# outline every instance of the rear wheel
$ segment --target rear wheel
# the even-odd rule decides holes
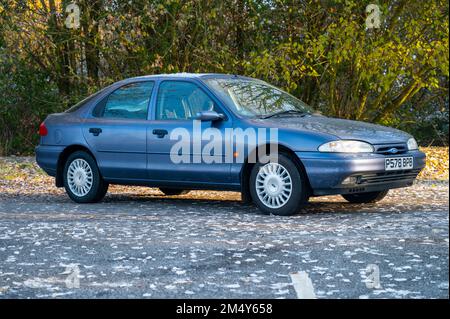
[[[164,195],[171,196],[183,195],[189,193],[189,190],[176,189],[168,188],[159,188],[159,189]]]
[[[63,176],[65,189],[69,197],[74,201],[78,203],[91,203],[100,201],[105,195],[109,185],[104,181],[99,172],[96,162],[91,155],[83,151],[77,151],[69,156],[65,164]]]
[[[383,190],[385,191],[369,192],[364,193],[346,194],[342,195],[342,197],[346,200],[351,203],[374,203],[380,201],[387,195],[389,190]]]
[[[266,164],[258,163],[253,167],[250,177],[250,192],[253,200],[262,212],[269,214],[288,216],[296,213],[308,202],[308,192],[305,179],[300,172],[294,162],[284,155],[280,154],[278,157],[278,162],[270,162]]]

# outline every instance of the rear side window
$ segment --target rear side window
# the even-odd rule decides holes
[[[153,87],[154,87],[154,82],[147,81],[149,82],[139,82],[126,85],[116,90],[112,93],[97,106],[94,111],[94,116],[106,118],[131,119],[147,119],[149,103]]]

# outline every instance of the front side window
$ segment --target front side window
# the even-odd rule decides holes
[[[220,96],[238,113],[246,117],[262,117],[281,112],[296,111],[306,113],[313,113],[312,108],[300,100],[289,94],[277,88],[262,81],[257,80],[237,79],[209,79],[205,80],[206,84]]]
[[[101,117],[108,118],[131,119],[147,119],[148,110],[150,98],[154,84],[154,82],[139,82],[126,85],[116,90],[107,97],[106,102],[99,110],[96,110],[96,116]]]
[[[217,111],[215,104],[211,98],[199,87],[194,83],[178,81],[163,81],[159,87],[156,108],[156,120],[179,120],[194,119],[199,112],[204,111]]]

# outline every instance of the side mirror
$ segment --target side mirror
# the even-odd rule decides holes
[[[214,111],[202,111],[198,113],[197,114],[195,118],[196,120],[205,121],[216,121],[225,119],[223,114],[220,114]]]

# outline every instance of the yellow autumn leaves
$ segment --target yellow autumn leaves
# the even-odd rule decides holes
[[[419,177],[420,179],[443,180],[449,180],[449,147],[425,147],[420,149],[427,154],[427,164],[424,170],[420,173]]]

